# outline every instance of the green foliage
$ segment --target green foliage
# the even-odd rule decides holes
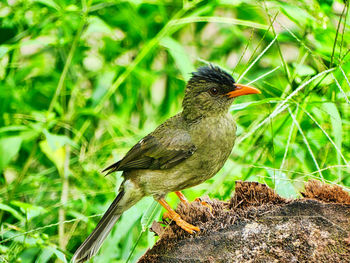
[[[185,83],[195,68],[208,62],[218,64],[230,72],[242,83],[250,83],[262,90],[262,94],[238,98],[231,109],[237,120],[239,137],[230,159],[216,176],[201,185],[184,191],[190,200],[204,194],[225,200],[231,196],[235,180],[253,180],[265,183],[285,197],[299,197],[304,182],[313,178],[350,188],[350,120],[349,116],[350,78],[350,37],[348,11],[349,1],[331,0],[315,1],[127,1],[9,0],[0,2],[0,222],[0,262],[67,262],[80,244],[94,228],[100,216],[111,202],[122,180],[120,173],[104,177],[100,170],[123,156],[132,145],[166,119],[180,110]],[[124,214],[92,262],[134,262],[157,240],[148,229],[154,219],[159,219],[161,210],[151,198],[145,198]],[[168,199],[173,207],[178,202],[174,194],[169,194]]]

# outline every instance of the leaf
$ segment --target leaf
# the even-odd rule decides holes
[[[272,173],[274,173],[272,171],[268,171],[268,174],[269,172],[271,178],[275,177],[275,190],[277,194],[283,197],[288,198],[297,198],[299,195],[291,181],[292,180],[288,178],[285,173],[281,172],[276,172],[274,176]]]
[[[62,147],[63,146],[67,144],[70,144],[71,141],[70,140],[67,136],[61,135],[52,134],[50,133],[46,130],[44,130],[43,133],[44,133],[50,147],[53,151],[57,150],[57,149]]]
[[[55,256],[62,261],[62,262],[67,263],[66,257],[65,257],[64,253],[63,253],[57,249],[53,247],[45,247],[42,251],[38,258],[36,259],[35,263],[44,263],[48,262],[53,255],[57,255]]]
[[[281,6],[281,10],[289,19],[293,21],[297,24],[300,25],[304,25],[308,24],[308,20],[315,20],[315,18],[310,15],[307,11],[304,11],[307,9],[302,9],[299,7],[295,5],[291,5],[286,3],[282,3]]]
[[[9,248],[9,247],[1,245],[0,246],[0,255],[9,255],[6,253],[8,253],[10,249]]]
[[[46,247],[46,248],[43,249],[39,256],[36,260],[35,263],[45,263],[49,261],[49,260],[52,256],[54,254],[52,250]]]
[[[142,231],[144,232],[145,231],[149,228],[152,223],[157,217],[160,211],[160,207],[158,202],[155,201],[154,200],[148,208],[146,212],[142,215],[141,220]]]
[[[334,141],[335,143],[341,151],[342,139],[342,120],[340,116],[339,112],[335,104],[333,103],[324,103],[323,106],[326,111],[330,116],[331,126],[332,124],[332,132],[334,137]]]
[[[47,211],[46,209],[40,206],[36,206],[29,203],[26,203],[18,201],[11,201],[11,205],[12,204],[20,208],[25,213],[26,213],[28,219],[32,219],[34,217],[38,216],[38,215],[46,213]]]
[[[89,36],[90,35],[94,33],[103,33],[107,35],[113,35],[113,32],[110,26],[103,21],[103,20],[96,16],[89,16],[88,21],[88,26],[84,33],[82,34],[82,38],[88,38]]]
[[[324,135],[322,131],[323,130],[317,129],[309,129],[307,132],[307,137],[310,142],[318,149],[322,149],[321,148],[326,146],[326,144],[328,141],[326,136],[322,136]]]
[[[18,136],[10,136],[12,137],[8,137],[0,138],[0,172],[4,171],[3,170],[15,156],[19,151],[21,146],[22,140],[22,138]]]
[[[305,162],[306,154],[306,153],[305,149],[298,144],[291,144],[292,151],[293,149],[292,156],[293,156],[301,163]]]
[[[3,233],[3,237],[6,239],[8,239],[15,243],[20,243],[24,244],[28,247],[32,246],[32,247],[36,245],[38,240],[38,239],[28,235],[22,234],[18,234],[18,231],[8,230],[10,231],[6,231]]]
[[[332,0],[318,0],[319,3],[321,7],[325,9],[325,11],[329,10],[329,8],[331,8],[333,4],[334,1]]]
[[[57,257],[57,258],[61,260],[62,262],[67,263],[66,257],[65,257],[64,253],[57,249],[53,247],[48,247],[48,249],[52,251]]]
[[[303,77],[303,76],[307,76],[316,74],[316,71],[311,67],[307,65],[303,64],[299,64],[293,63],[293,65],[295,68],[295,73],[300,76]]]
[[[14,125],[10,126],[7,126],[0,128],[0,133],[2,133],[14,131],[24,131],[28,130],[28,127],[24,125]]]
[[[189,74],[195,71],[195,69],[191,61],[190,60],[186,50],[185,50],[181,44],[172,38],[168,37],[166,37],[161,40],[160,44],[167,48],[169,52],[174,59],[177,66],[181,72],[182,75],[185,80],[189,79],[191,75]]]
[[[69,138],[67,136],[61,135],[52,134],[46,130],[43,131],[46,137],[46,140],[40,142],[39,145],[43,153],[54,163],[60,174],[63,174],[63,171],[65,159],[65,151],[64,146],[67,144],[74,145],[72,146],[76,147],[76,144]]]
[[[57,11],[58,11],[62,8],[59,5],[54,2],[56,1],[50,0],[32,0],[32,3],[36,3],[34,2],[40,3],[48,7],[50,7],[56,10]]]
[[[7,205],[0,203],[0,210],[2,210],[6,211],[10,213],[16,218],[20,221],[24,220],[24,218],[21,214],[11,207]]]
[[[59,147],[60,148],[55,147],[55,150],[51,149],[53,148],[49,146],[49,144],[48,140],[44,140],[39,143],[39,145],[43,153],[54,163],[60,174],[61,176],[63,173],[65,157],[65,151],[63,146]]]
[[[31,263],[34,261],[31,259],[34,259],[40,251],[40,248],[36,247],[35,246],[35,239],[32,238],[30,242],[27,241],[25,236],[24,239],[23,244],[25,247],[22,252],[18,254],[18,261],[20,261],[22,263]],[[17,261],[16,259],[15,263]]]
[[[10,50],[11,49],[7,46],[6,45],[2,45],[1,47],[0,45],[0,59],[4,57]]]
[[[114,70],[105,70],[102,74],[97,77],[97,85],[93,92],[92,97],[93,106],[96,106],[100,101],[103,96],[104,96],[108,89],[112,84],[116,74],[116,71]]]
[[[334,138],[334,142],[341,153],[342,151],[342,120],[338,110],[335,104],[333,103],[324,103],[323,106],[330,116],[330,118],[332,129],[332,133]],[[341,164],[341,156],[337,150],[337,156],[336,154],[338,164]],[[341,178],[341,170],[338,170],[338,178]]]

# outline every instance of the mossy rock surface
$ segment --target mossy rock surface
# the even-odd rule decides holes
[[[152,228],[160,237],[157,243],[139,261],[140,263],[149,262],[286,262],[350,262],[350,195],[339,186],[326,185],[316,181],[309,181],[305,187],[304,198],[293,200],[284,199],[265,185],[252,182],[236,182],[236,188],[233,197],[227,202],[203,198],[203,200],[212,207],[204,206],[199,202],[193,202],[188,206],[180,204],[176,211],[188,222],[199,227],[201,231],[193,235],[186,233],[173,223],[163,228],[160,223],[154,222]]]

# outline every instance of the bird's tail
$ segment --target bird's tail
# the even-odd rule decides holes
[[[133,205],[143,197],[140,195],[135,195],[125,192],[123,189],[114,200],[99,222],[94,230],[75,252],[71,260],[72,263],[78,263],[86,261],[95,255],[110,232],[112,228],[119,218],[123,212]]]

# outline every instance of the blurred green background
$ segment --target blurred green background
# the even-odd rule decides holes
[[[224,68],[243,84],[249,83],[262,90],[262,94],[237,98],[231,112],[237,120],[239,137],[230,158],[220,172],[206,183],[183,192],[191,200],[203,194],[226,201],[232,194],[236,180],[250,180],[266,183],[284,197],[299,197],[305,181],[314,178],[350,189],[350,107],[350,27],[348,12],[349,2],[336,0],[284,1],[141,1],[109,1],[31,0],[7,0],[0,3],[0,262],[67,262],[80,244],[92,230],[113,199],[122,179],[120,173],[104,176],[101,170],[124,155],[129,148],[163,121],[181,110],[181,102],[186,81],[197,67],[211,62]],[[90,262],[134,262],[157,240],[148,229],[153,220],[160,218],[161,210],[151,197],[143,200],[124,214],[96,257]],[[173,207],[178,201],[173,193],[166,198]]]

